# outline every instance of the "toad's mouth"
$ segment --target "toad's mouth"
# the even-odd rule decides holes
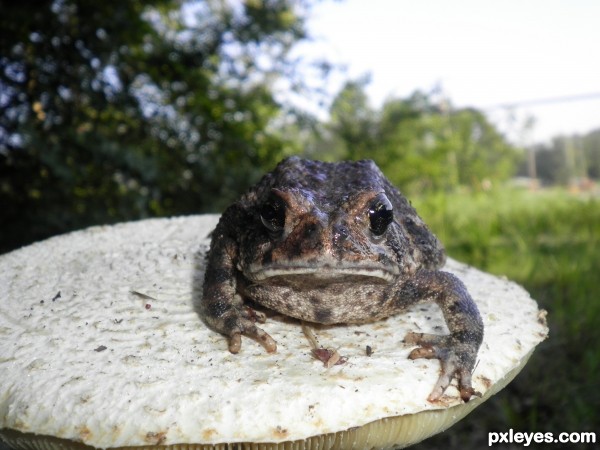
[[[389,283],[395,280],[399,274],[399,267],[373,264],[324,264],[315,266],[311,265],[293,264],[278,265],[273,264],[266,266],[252,266],[244,273],[248,278],[256,282],[261,282],[291,280],[297,281],[302,280],[308,282],[311,280],[322,282],[338,283],[347,282]]]

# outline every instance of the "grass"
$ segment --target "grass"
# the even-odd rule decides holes
[[[527,432],[597,431],[600,440],[600,391],[599,387],[600,359],[600,199],[590,196],[574,195],[562,190],[554,190],[534,192],[510,189],[476,193],[440,194],[414,201],[415,206],[425,220],[445,244],[449,256],[495,274],[506,276],[524,286],[549,314],[550,338],[539,346],[524,371],[504,390],[455,427],[415,448],[479,448],[487,446],[487,432],[513,430]]]

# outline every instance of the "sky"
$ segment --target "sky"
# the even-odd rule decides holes
[[[345,79],[370,74],[371,81],[367,88],[372,105],[377,108],[388,98],[406,97],[418,89],[428,92],[439,86],[455,108],[474,107],[485,110],[492,121],[512,139],[524,144],[548,140],[555,135],[587,132],[600,126],[600,0],[326,0],[315,4],[306,25],[313,41],[300,47],[300,53],[346,65],[347,71],[329,80],[329,88],[333,94],[340,89]],[[585,100],[525,105],[511,108],[496,106],[538,100],[589,95]],[[529,116],[535,119],[533,127],[527,132],[523,126]]]

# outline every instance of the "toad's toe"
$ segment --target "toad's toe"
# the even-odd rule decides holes
[[[439,359],[441,364],[441,374],[433,389],[428,397],[428,401],[433,402],[439,400],[454,378],[457,379],[459,392],[463,401],[468,402],[473,395],[480,396],[481,394],[474,390],[472,386],[471,373],[474,367],[476,353],[472,349],[470,345],[460,341],[452,335],[445,336],[415,333],[408,333],[404,341],[419,346],[411,351],[408,358],[413,359],[425,358],[430,359]]]

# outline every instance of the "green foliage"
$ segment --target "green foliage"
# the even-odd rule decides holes
[[[348,82],[335,98],[330,108],[331,122],[329,129],[334,146],[341,147],[339,152],[342,159],[349,159],[356,160],[362,158],[377,146],[377,125],[375,112],[370,108],[368,98],[364,90],[369,78],[364,78],[360,80]]]
[[[297,66],[286,57],[290,48],[305,35],[299,6],[304,2],[281,0],[247,1],[237,7],[217,0],[178,1],[174,0],[126,1],[45,0],[31,4],[2,0],[0,22],[0,181],[1,224],[0,251],[51,235],[83,226],[153,216],[218,210],[284,155],[296,148],[293,140],[273,130],[272,124],[283,112],[273,95],[273,81],[282,75],[291,76]]]
[[[576,197],[560,190],[537,192],[510,190],[493,190],[474,194],[456,193],[449,195],[439,193],[416,201],[416,207],[446,245],[449,254],[455,258],[522,284],[548,313],[550,336],[536,351],[524,371],[501,393],[494,397],[456,427],[423,444],[422,448],[447,447],[450,442],[456,448],[478,448],[486,445],[488,431],[507,431],[510,427],[517,431],[592,431],[600,419],[599,413],[600,395],[597,388],[597,372],[600,367],[600,303],[594,300],[600,297],[597,275],[600,268],[600,199],[591,197]]]
[[[587,179],[600,179],[600,130],[595,130],[583,135],[560,136],[553,139],[550,143],[540,144],[535,147],[535,162],[537,175],[544,184],[551,185],[559,184],[564,185],[579,183]],[[526,174],[526,169],[523,165],[519,170],[522,174]]]
[[[583,154],[583,165],[586,170],[586,176],[597,180],[600,179],[600,130],[595,130],[581,137],[581,147]]]
[[[406,99],[391,99],[378,112],[370,107],[365,90],[368,78],[349,82],[332,103],[330,122],[324,125],[277,102],[274,87],[283,77],[291,89],[304,90],[299,64],[309,64],[287,58],[290,49],[305,36],[304,15],[312,0],[250,0],[237,4],[212,0],[176,0],[130,1],[40,0],[33,9],[24,4],[0,0],[0,147],[1,252],[47,236],[90,225],[157,216],[219,211],[282,157],[296,152],[322,160],[374,158],[394,183],[409,191],[452,189],[461,185],[474,186],[511,175],[516,153],[478,111],[445,109],[427,95],[418,92]],[[320,65],[321,74],[329,69],[327,64]]]
[[[479,111],[471,109],[454,110],[442,102],[436,102],[428,95],[417,91],[407,99],[389,99],[378,112],[370,108],[364,88],[369,80],[364,79],[347,83],[333,102],[331,109],[331,121],[328,126],[330,148],[332,153],[351,159],[369,158],[376,161],[393,183],[410,192],[429,191],[439,189],[450,190],[460,186],[480,187],[493,181],[504,180],[512,175],[520,156],[519,152],[507,142]]]

